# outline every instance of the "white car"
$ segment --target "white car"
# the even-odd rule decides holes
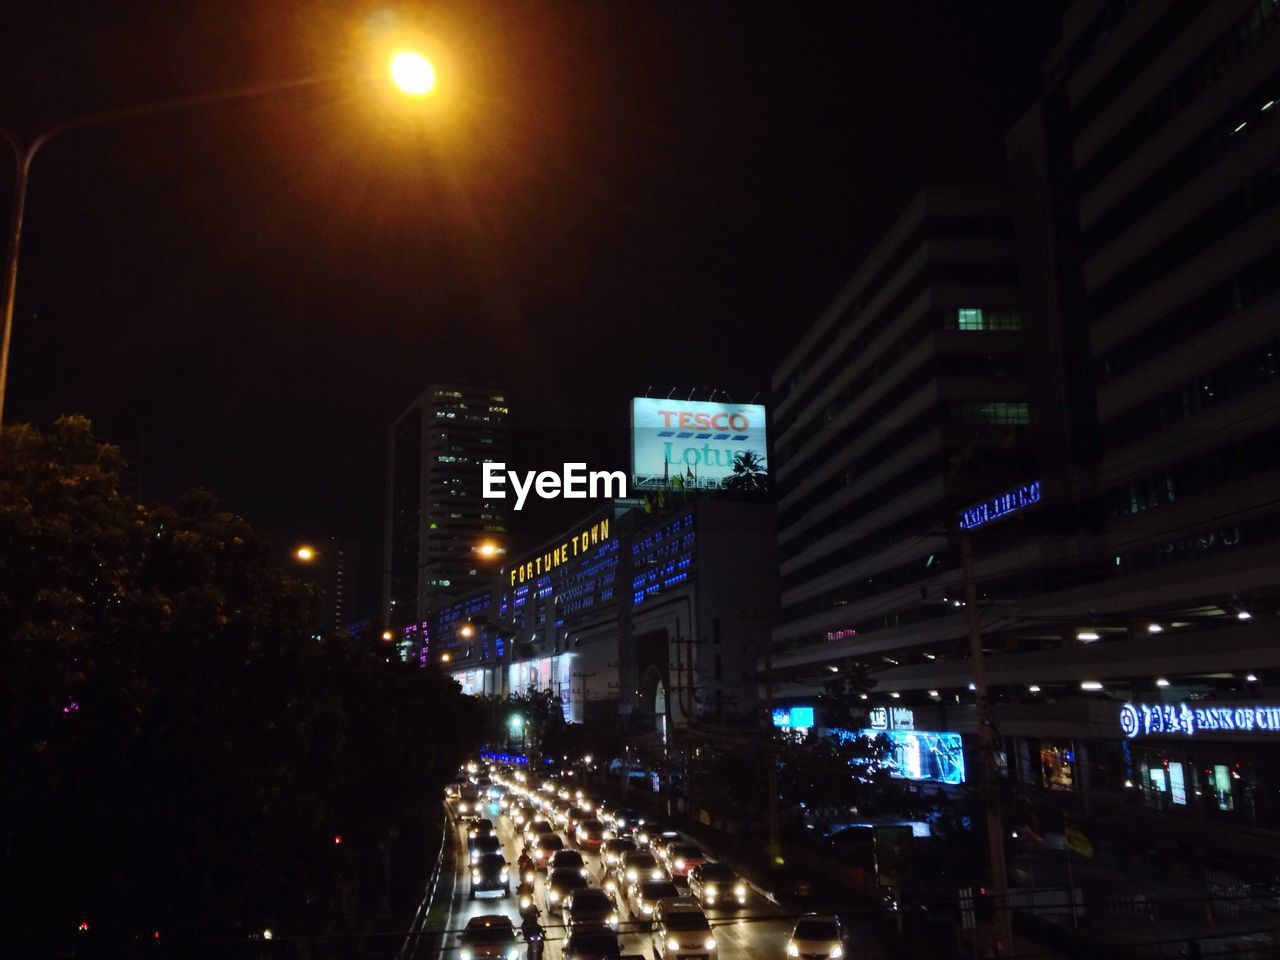
[[[690,898],[660,899],[654,913],[653,942],[653,955],[662,960],[678,960],[685,957],[715,957],[717,953],[717,944],[706,917],[698,903]]]
[[[833,915],[805,914],[798,920],[786,946],[786,956],[792,960],[841,960],[844,956],[845,932],[839,918]]]

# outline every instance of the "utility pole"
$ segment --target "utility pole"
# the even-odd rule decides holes
[[[1003,822],[996,778],[994,733],[985,670],[983,641],[981,636],[972,547],[969,535],[961,531],[958,536],[961,556],[966,615],[970,648],[971,676],[975,691],[977,732],[982,772],[982,794],[987,828],[990,864],[995,905],[996,932],[1000,951],[1007,954],[1014,950],[1004,845]]]

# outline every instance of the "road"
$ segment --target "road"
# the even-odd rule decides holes
[[[780,908],[753,890],[747,904],[737,908],[713,908],[705,911],[717,941],[719,960],[786,960],[786,943],[795,921],[795,912]],[[474,901],[469,899],[469,868],[465,831],[455,826],[456,864],[452,879],[452,898],[447,914],[446,929],[459,932],[472,917],[488,914],[505,914],[518,928],[521,920],[514,894],[516,882],[515,865],[521,852],[521,842],[508,817],[501,814],[495,801],[484,814],[496,824],[506,859],[512,866],[512,896],[506,897],[498,893],[480,893]],[[653,957],[651,935],[646,925],[633,919],[624,904],[620,904],[621,923],[619,932],[623,955]],[[560,960],[566,932],[558,917],[544,914],[540,919],[547,932],[544,960]],[[603,866],[597,853],[582,850],[593,887],[599,887],[603,879]],[[847,960],[864,960],[879,951],[858,949],[856,932]],[[444,957],[457,956],[457,938],[451,934],[444,937]],[[538,875],[535,903],[544,904],[544,875]]]

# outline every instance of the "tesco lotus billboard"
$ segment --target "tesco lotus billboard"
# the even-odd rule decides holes
[[[632,484],[635,489],[678,487],[717,489],[761,490],[767,487],[767,448],[765,406],[761,405],[645,398],[634,398],[632,402]]]

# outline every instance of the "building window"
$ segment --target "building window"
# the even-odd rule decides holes
[[[1050,743],[1042,744],[1040,756],[1044,786],[1051,789],[1071,791],[1074,787],[1074,752],[1068,747],[1063,747]]]
[[[949,408],[950,418],[954,421],[969,423],[1008,425],[1029,425],[1031,421],[1029,404],[1025,402],[998,402],[967,402],[951,404]]]
[[[963,307],[947,313],[945,328],[963,331],[1018,331],[1022,329],[1022,318],[1019,310],[1005,308],[997,309],[970,307]]]

